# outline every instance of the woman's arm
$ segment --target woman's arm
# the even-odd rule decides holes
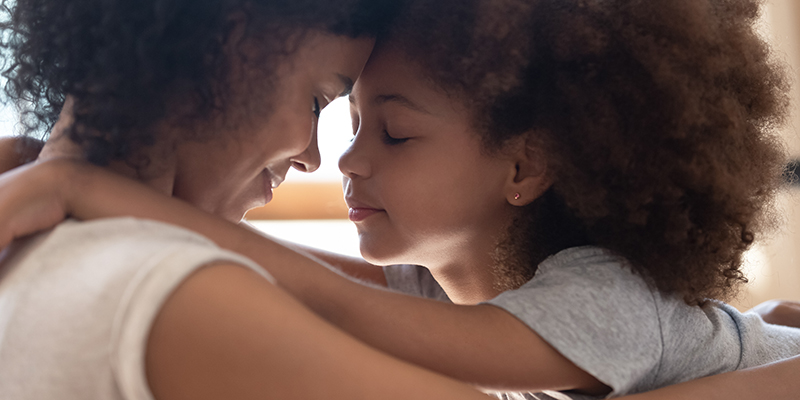
[[[797,399],[800,392],[800,355],[789,359],[753,368],[725,373],[679,384],[640,394],[620,398],[620,400],[741,400],[750,399],[783,400]]]
[[[161,400],[190,398],[199,400],[225,398],[250,399],[306,399],[310,398],[341,399],[490,399],[465,385],[392,358],[364,345],[326,323],[281,290],[251,271],[237,266],[223,265],[205,268],[194,274],[172,294],[155,321],[147,345],[146,370],[150,387],[156,397]],[[623,398],[620,400],[681,400],[796,399],[800,384],[796,378],[800,372],[800,356],[765,366],[705,378]]]
[[[800,302],[788,301],[770,300],[756,306],[751,310],[759,314],[765,322],[773,324],[795,327],[796,328],[800,328]]]
[[[282,399],[387,399],[391,400],[430,399],[477,400],[490,398],[464,384],[390,357],[361,343],[322,320],[282,290],[252,271],[235,265],[217,265],[200,269],[180,285],[163,306],[153,325],[147,344],[146,355],[146,372],[150,389],[158,400],[187,399]]]

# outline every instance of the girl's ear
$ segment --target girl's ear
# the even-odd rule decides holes
[[[516,147],[512,154],[514,167],[506,186],[506,199],[511,205],[518,206],[528,205],[538,198],[551,187],[553,183],[548,170],[548,163],[543,150],[530,139],[531,135],[525,138],[521,138],[515,143]]]

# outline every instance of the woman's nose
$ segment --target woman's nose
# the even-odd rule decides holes
[[[319,167],[321,162],[321,158],[317,138],[317,124],[314,123],[311,140],[307,148],[303,152],[296,156],[291,158],[292,166],[299,171],[308,173],[316,171]]]

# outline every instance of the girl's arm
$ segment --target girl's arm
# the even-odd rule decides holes
[[[32,161],[36,158],[43,145],[42,141],[24,137],[0,137],[0,173],[4,172]]]
[[[280,244],[299,252],[320,260],[330,266],[350,277],[362,282],[383,287],[387,287],[388,283],[381,267],[367,262],[361,258],[352,257],[315,248],[284,240],[270,236],[258,230],[247,222],[241,222],[240,226],[253,232],[258,235],[266,237]]]
[[[16,148],[16,139],[9,137],[0,137],[0,172],[4,172],[23,164],[19,159],[19,155]]]
[[[371,345],[407,361],[482,387],[501,390],[581,389],[592,392],[603,392],[603,386],[560,355],[525,325],[503,310],[489,306],[460,306],[406,296],[361,285],[347,279],[304,256],[256,233],[206,214],[179,200],[165,197],[135,182],[118,177],[99,169],[64,161],[56,161],[15,171],[15,179],[0,175],[0,229],[4,228],[3,218],[36,202],[17,199],[17,206],[9,207],[18,193],[33,190],[24,182],[34,180],[45,189],[43,204],[58,204],[60,213],[49,225],[59,222],[65,213],[81,218],[96,218],[125,215],[162,220],[205,234],[221,246],[248,256],[271,272],[283,287],[324,318]],[[56,191],[51,186],[66,186]]]

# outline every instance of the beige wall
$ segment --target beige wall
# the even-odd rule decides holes
[[[780,230],[767,240],[762,240],[748,255],[747,274],[751,281],[742,295],[733,303],[742,310],[769,299],[776,298],[800,301],[800,187],[795,187],[782,194],[778,200],[779,208],[783,222]],[[774,44],[777,54],[786,61],[791,70],[793,82],[793,113],[786,128],[782,133],[789,152],[794,158],[800,158],[800,85],[800,0],[768,0],[764,15],[764,32]]]

